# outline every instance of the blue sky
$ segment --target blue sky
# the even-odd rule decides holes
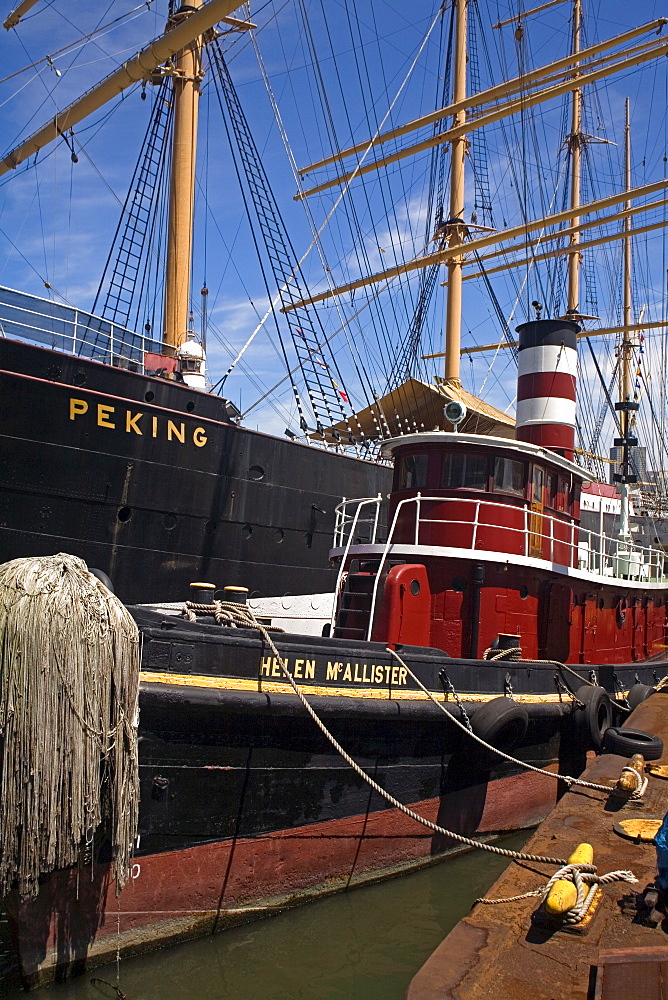
[[[327,113],[341,145],[368,138],[389,113],[383,128],[433,109],[439,87],[438,26],[418,53],[440,7],[436,0],[304,1],[315,49],[309,47],[298,1],[254,3],[251,15],[260,28],[257,37],[297,165],[310,163],[329,150],[330,137],[315,84],[316,68],[327,92]],[[63,140],[41,153],[39,165],[0,180],[0,283],[39,295],[50,294],[86,308],[94,297],[151,106],[136,88],[76,129],[77,142],[86,148],[75,165]],[[167,2],[158,0],[131,13],[136,0],[116,0],[74,5],[64,0],[41,0],[16,31],[3,34],[0,106],[4,152],[163,30]],[[213,330],[209,338],[209,365],[214,380],[221,375],[267,308],[266,290],[248,231],[234,171],[216,109],[215,93],[208,85],[201,100],[201,120],[210,127],[199,152],[199,179],[193,285],[196,293],[206,279]],[[383,179],[350,186],[365,253],[354,245],[346,199],[334,213],[323,234],[321,252],[313,248],[303,266],[310,285],[324,287],[323,258],[335,283],[356,277],[367,267],[380,270],[423,246],[429,154],[424,153]],[[624,97],[632,98],[635,184],[662,176],[666,146],[666,66],[652,65],[601,85],[587,108],[592,133],[614,144],[622,139]],[[410,318],[409,290],[395,289],[366,309],[364,296],[321,311],[328,336],[361,308],[349,331],[336,334],[331,343],[353,401],[363,406],[369,383],[381,384],[392,342],[397,342]],[[312,231],[302,205],[294,201],[295,183],[250,43],[246,37],[225,39],[228,63],[298,256],[312,243]],[[517,12],[517,3],[478,0],[486,41],[478,40],[480,86],[500,80],[503,70],[516,74],[519,59],[538,66],[568,51],[568,2],[525,22],[524,39],[517,45],[511,27],[492,33],[490,25]],[[523,150],[531,208],[560,208],[559,161],[564,103],[557,102],[537,115]],[[508,152],[518,150],[518,124],[488,133],[486,155],[497,227],[518,222],[517,195],[521,174],[509,166]],[[225,388],[244,411],[285,374],[269,323]],[[654,0],[585,0],[588,40],[607,37],[660,15],[664,8]],[[491,372],[487,355],[464,360],[463,385],[486,395],[501,408],[513,407],[515,372],[509,352],[502,352]],[[637,302],[645,317],[661,318],[664,297],[663,241],[657,234],[638,255]],[[499,308],[512,325],[526,318],[527,303],[550,292],[545,269],[537,268],[524,285],[495,276],[492,281]],[[465,343],[494,343],[501,337],[498,316],[484,289],[466,286],[464,318]],[[282,386],[271,405],[264,401],[248,414],[248,423],[279,432],[296,418],[289,387]],[[600,254],[599,315],[611,325],[620,304],[616,249]],[[590,146],[598,196],[620,188],[619,146]],[[83,47],[53,58],[60,77],[46,63],[7,80],[12,73],[122,15],[129,15]],[[321,226],[338,196],[328,192],[309,201],[313,224]],[[439,290],[429,328],[429,344],[439,349],[443,289]],[[660,362],[663,339],[656,338],[655,370]],[[472,208],[474,193],[471,178],[466,191]],[[583,378],[592,378],[591,366],[584,365]]]

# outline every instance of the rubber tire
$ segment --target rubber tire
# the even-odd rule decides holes
[[[630,689],[627,699],[632,711],[636,708],[652,694],[655,692],[655,688],[651,686],[640,683],[635,683]]]
[[[656,761],[662,757],[664,747],[663,740],[659,737],[641,730],[627,727],[623,728],[610,727],[605,734],[604,747],[605,752],[617,754],[624,757],[630,758],[635,754],[641,753],[646,761]]]
[[[605,689],[599,686],[582,685],[576,692],[576,698],[584,704],[584,709],[576,708],[574,713],[576,725],[580,733],[586,740],[588,747],[597,751],[602,749],[605,733],[613,722],[613,707],[609,696]]]
[[[498,697],[484,704],[476,710],[472,717],[471,724],[474,734],[496,748],[508,751],[518,745],[524,738],[528,729],[529,717],[526,708],[507,697]],[[478,743],[477,750],[484,750]]]
[[[115,593],[113,584],[109,576],[103,571],[97,568],[89,567],[89,572],[94,576],[113,594]]]

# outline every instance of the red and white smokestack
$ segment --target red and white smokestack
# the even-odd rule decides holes
[[[577,344],[578,325],[567,320],[538,319],[521,325],[516,329],[519,336],[519,353],[516,422],[516,438],[550,449],[569,459],[574,459]]]

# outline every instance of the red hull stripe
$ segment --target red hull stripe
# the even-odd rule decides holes
[[[200,845],[188,849],[138,858],[131,881],[118,899],[108,879],[108,866],[97,866],[82,880],[74,869],[55,873],[43,882],[38,898],[22,903],[11,913],[23,974],[34,983],[52,978],[57,964],[87,959],[88,967],[122,953],[144,951],[190,937],[202,936],[243,918],[238,908],[247,906],[246,917],[269,913],[286,901],[313,892],[326,892],[402,864],[426,859],[451,846],[396,810],[387,810],[289,829],[266,835]],[[558,783],[541,775],[523,773],[413,804],[413,810],[456,831],[471,834],[530,826],[540,821],[554,805]],[[67,946],[62,939],[62,924],[66,919],[68,930]]]
[[[572,375],[550,371],[532,373],[519,376],[517,383],[517,394],[518,400],[537,397],[556,397],[576,400],[576,379]]]

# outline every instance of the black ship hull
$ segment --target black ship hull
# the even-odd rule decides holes
[[[391,470],[374,463],[250,430],[229,421],[224,400],[166,379],[153,377],[0,337],[0,436],[3,458],[2,489],[0,493],[0,560],[67,551],[107,573],[123,601],[166,601],[184,598],[190,581],[204,579],[220,585],[246,586],[254,596],[319,593],[332,590],[335,578],[327,560],[334,527],[334,508],[343,496],[371,496],[390,490]]]
[[[147,609],[131,608],[143,636],[139,758],[141,793],[139,834],[130,881],[117,898],[102,831],[79,867],[44,875],[37,898],[20,903],[14,895],[6,901],[24,981],[29,987],[129,955],[210,933],[336,891],[428,864],[457,846],[453,838],[420,825],[370,788],[364,774],[426,820],[464,836],[488,836],[537,823],[553,806],[560,788],[552,775],[534,773],[474,745],[451,720],[461,716],[455,701],[445,702],[448,718],[424,695],[382,644],[303,636],[276,636],[276,648],[315,712],[364,773],[353,771],[308,715],[283,678],[272,649],[255,630],[221,628],[207,619],[192,623]],[[461,694],[470,717],[503,703],[508,675],[529,720],[514,752],[519,760],[571,775],[583,767],[588,739],[572,700],[555,687],[553,665],[449,659],[439,650],[404,646],[403,661],[441,701],[444,669]],[[618,668],[618,679],[628,686],[639,666]],[[641,668],[649,682],[652,668]]]

